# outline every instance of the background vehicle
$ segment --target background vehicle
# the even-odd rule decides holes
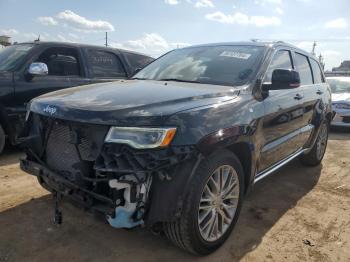
[[[244,195],[257,182],[298,156],[305,165],[317,165],[322,161],[327,145],[329,123],[331,119],[331,93],[318,62],[309,54],[295,47],[280,42],[276,43],[228,43],[197,46],[174,50],[158,59],[143,69],[131,80],[94,86],[73,88],[42,96],[32,101],[28,115],[27,137],[23,137],[23,144],[27,149],[27,157],[21,160],[21,168],[30,174],[37,176],[42,186],[59,195],[63,195],[93,210],[104,213],[109,223],[116,228],[129,228],[144,224],[153,227],[160,225],[169,239],[179,247],[196,254],[208,254],[218,248],[228,237],[238,218]]]
[[[332,100],[334,115],[333,119],[331,123],[332,126],[343,127],[350,127],[350,77],[342,77],[327,77],[327,81],[331,87],[332,93]]]
[[[17,44],[0,50],[0,154],[3,149],[5,142],[5,136],[8,136],[10,142],[14,144],[19,131],[24,123],[24,118],[26,110],[26,104],[33,98],[45,93],[65,88],[92,83],[111,81],[130,77],[137,71],[153,60],[153,58],[140,54],[128,51],[94,46],[57,42],[36,42],[30,43]]]

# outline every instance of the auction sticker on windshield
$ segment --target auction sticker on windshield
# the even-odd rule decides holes
[[[222,56],[235,58],[247,60],[252,55],[250,54],[244,53],[232,51],[224,51],[219,55]]]

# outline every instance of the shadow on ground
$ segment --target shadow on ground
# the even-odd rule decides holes
[[[156,236],[144,229],[126,230],[116,230],[100,220],[94,219],[92,215],[74,207],[68,203],[63,204],[64,223],[59,227],[52,225],[53,205],[51,196],[38,198],[0,213],[0,261],[126,261],[173,261],[178,260],[237,261],[257,247],[261,242],[264,236],[277,221],[302,198],[317,184],[321,171],[321,166],[313,168],[306,168],[300,165],[298,161],[294,161],[275,174],[258,183],[252,192],[246,198],[240,218],[235,229],[224,246],[215,253],[207,257],[197,258],[182,251],[171,245],[164,237]]]
[[[21,150],[18,148],[11,146],[6,146],[4,150],[0,155],[0,167],[3,166],[8,165],[15,164],[19,162],[19,157],[23,154]]]

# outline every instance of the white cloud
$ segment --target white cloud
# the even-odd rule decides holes
[[[328,58],[336,56],[340,56],[341,54],[340,52],[333,50],[326,50],[322,52],[322,55],[326,58]]]
[[[130,40],[126,42],[122,43],[115,43],[111,44],[112,47],[127,49],[140,52],[151,55],[156,57],[166,52],[176,48],[180,48],[185,47],[191,44],[180,42],[169,42],[163,38],[163,37],[156,33],[145,33],[141,38],[134,40]]]
[[[280,5],[282,4],[282,0],[256,0],[255,3],[258,4],[262,5],[271,4],[275,4]]]
[[[63,21],[68,25],[73,28],[79,31],[88,32],[112,31],[115,31],[114,26],[110,23],[106,21],[100,20],[90,20],[77,14],[70,10],[66,10],[62,12],[60,12],[57,16],[57,18]]]
[[[214,6],[214,5],[211,0],[199,0],[195,3],[195,7],[198,8],[213,8]]]
[[[78,41],[74,40],[71,40],[73,39],[67,37],[62,33],[60,33],[55,36],[57,37],[54,37],[54,40],[64,42],[71,42],[73,43]]]
[[[58,23],[53,17],[49,17],[45,16],[43,17],[39,17],[38,16],[37,21],[44,25],[51,26],[57,25]]]
[[[180,3],[178,0],[164,0],[166,4],[172,5],[176,5]]]
[[[337,28],[342,29],[347,28],[348,24],[346,19],[342,18],[337,18],[339,19],[332,20],[325,23],[325,28]]]
[[[255,16],[249,16],[245,14],[238,12],[235,13],[231,15],[227,15],[221,12],[217,11],[217,12],[212,13],[205,16],[206,19],[222,23],[231,24],[250,25],[254,25],[258,27],[271,26],[277,26],[281,24],[281,20],[277,17]]]
[[[22,34],[22,37],[27,41],[33,41],[37,39],[38,39],[39,35],[40,34],[30,33],[26,33]]]
[[[313,46],[314,42],[308,41],[301,41],[303,42],[299,42],[297,45],[298,48],[299,46],[299,48],[309,52],[311,51]]]
[[[4,29],[0,31],[2,34],[6,35],[11,36],[19,34],[19,32],[15,29]]]
[[[280,7],[276,7],[275,11],[280,15],[283,15],[284,14],[284,10],[281,8]]]

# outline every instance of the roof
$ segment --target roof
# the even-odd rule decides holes
[[[77,47],[92,48],[99,48],[113,50],[118,50],[122,52],[127,52],[129,53],[141,55],[151,57],[150,55],[145,54],[129,50],[122,49],[118,48],[108,47],[96,45],[92,45],[79,43],[66,42],[44,41],[33,41],[35,42],[30,42],[16,43],[19,44],[26,44],[43,45],[48,45],[46,46],[54,45],[58,45],[68,47],[72,47],[79,48]]]
[[[195,45],[184,48],[198,47],[207,46],[254,46],[258,46],[270,48],[274,48],[280,46],[288,47],[308,56],[310,56],[316,59],[317,60],[311,53],[301,49],[291,44],[281,41],[246,41],[242,42],[228,42],[214,43]]]

